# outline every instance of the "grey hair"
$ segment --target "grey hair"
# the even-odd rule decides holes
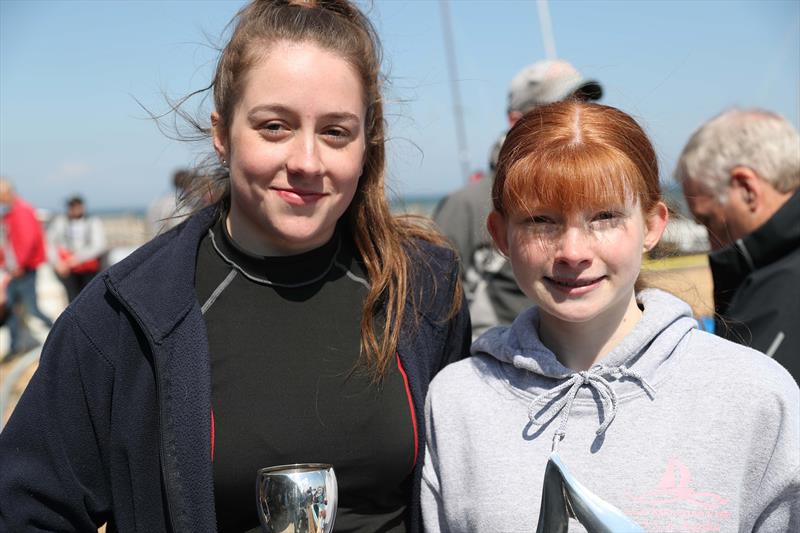
[[[694,132],[681,154],[675,170],[675,179],[680,183],[690,179],[705,185],[714,193],[719,201],[726,202],[731,170],[738,166],[743,166],[751,169],[778,191],[784,193],[800,188],[800,134],[786,119],[775,113],[758,109],[743,110],[733,109],[724,112],[707,122]]]

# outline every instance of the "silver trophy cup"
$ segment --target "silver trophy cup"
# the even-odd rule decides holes
[[[260,520],[265,533],[328,533],[332,531],[337,508],[337,481],[332,465],[317,463],[307,463],[276,466],[260,469],[257,476],[257,501]]]

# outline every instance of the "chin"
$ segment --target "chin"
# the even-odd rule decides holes
[[[576,324],[584,324],[589,322],[596,318],[598,314],[552,314],[553,318],[565,323]]]
[[[553,318],[562,322],[578,324],[588,322],[592,320],[602,313],[603,309],[599,309],[594,305],[590,306],[584,305],[577,306],[561,303],[551,302],[547,304],[539,304],[541,312],[546,314]]]

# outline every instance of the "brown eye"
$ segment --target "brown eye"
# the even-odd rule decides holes
[[[322,134],[328,144],[334,147],[343,147],[351,141],[352,136],[349,130],[338,126],[336,127],[331,127],[324,130]]]
[[[277,136],[284,134],[288,129],[285,125],[279,122],[273,122],[264,123],[263,125],[259,126],[259,130],[265,135],[270,137]]]

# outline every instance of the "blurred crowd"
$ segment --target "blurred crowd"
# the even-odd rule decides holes
[[[254,476],[266,466],[312,464],[314,470],[337,469],[330,499],[313,498],[341,531],[521,531],[567,531],[575,518],[589,531],[800,531],[800,283],[800,134],[785,118],[766,109],[730,109],[707,119],[687,140],[673,173],[694,221],[706,229],[714,313],[702,328],[689,303],[640,277],[648,259],[670,255],[657,247],[671,218],[680,218],[664,198],[656,149],[636,117],[601,102],[608,88],[563,59],[535,62],[511,77],[506,104],[507,127],[489,150],[487,168],[438,203],[430,218],[396,215],[385,196],[386,138],[379,38],[367,15],[351,0],[252,0],[237,13],[208,87],[215,108],[208,117],[192,118],[178,102],[172,109],[209,142],[208,172],[175,171],[170,193],[154,200],[146,215],[147,242],[115,266],[106,228],[79,194],[66,199],[63,211],[45,225],[8,177],[0,180],[0,318],[11,340],[0,360],[37,358],[38,366],[0,436],[0,530],[134,531],[253,531],[270,523],[275,501],[254,488]],[[46,265],[60,283],[70,305],[56,321],[40,308],[36,280]]]
[[[62,286],[65,302],[72,302],[96,275],[131,251],[129,246],[117,251],[108,241],[106,225],[101,217],[91,214],[82,195],[73,195],[66,199],[63,211],[46,220],[42,219],[36,207],[18,194],[12,181],[5,177],[0,177],[0,287],[0,326],[7,328],[9,339],[7,350],[0,346],[0,361],[9,361],[40,346],[41,340],[37,330],[49,330],[55,318],[42,311],[37,294],[37,281],[41,267],[48,266]],[[178,169],[173,173],[170,191],[154,199],[145,215],[145,239],[152,238],[176,226],[197,209],[211,201],[210,194],[198,195],[201,201],[192,203],[184,201],[191,187],[207,187],[210,180],[189,169]],[[33,327],[32,321],[37,321],[40,328]]]

